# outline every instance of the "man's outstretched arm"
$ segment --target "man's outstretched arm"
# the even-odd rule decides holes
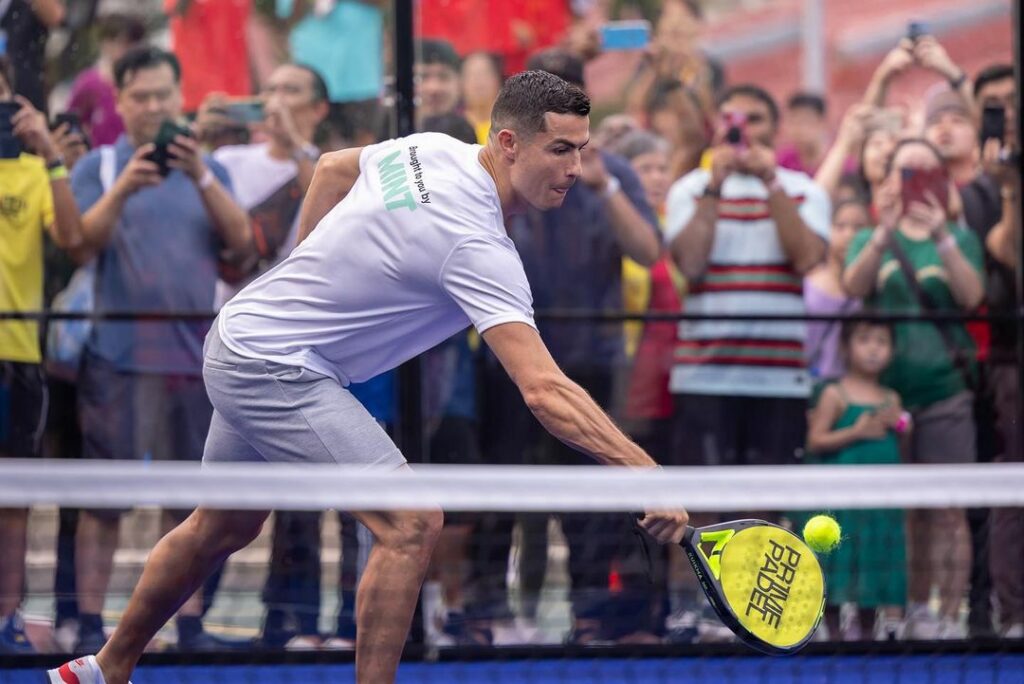
[[[344,199],[351,190],[359,175],[359,159],[363,147],[358,147],[325,154],[318,161],[311,183],[304,199],[300,215],[297,245],[301,243],[315,228],[331,209]]]
[[[521,392],[526,404],[541,423],[550,433],[569,446],[589,455],[602,464],[651,468],[658,465],[647,453],[627,437],[587,393],[560,370],[535,329],[525,323],[513,322],[495,326],[484,332],[483,337]],[[688,521],[688,513],[680,509],[675,511],[649,511],[641,523],[654,538],[663,543],[679,543]]]

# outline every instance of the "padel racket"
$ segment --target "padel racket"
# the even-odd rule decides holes
[[[822,569],[813,551],[797,536],[784,528],[761,520],[745,519],[696,528],[687,527],[681,544],[711,605],[724,624],[749,646],[766,654],[782,655],[795,653],[809,641],[822,619],[825,601],[825,584]]]

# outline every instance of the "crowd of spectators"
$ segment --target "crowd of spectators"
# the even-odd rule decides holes
[[[865,92],[830,132],[827,93],[772,94],[756,83],[729,83],[727,66],[702,52],[703,8],[695,0],[664,0],[619,110],[594,121],[577,180],[558,210],[529,210],[507,224],[531,283],[536,310],[799,314],[1017,312],[1015,276],[1020,254],[1020,186],[1016,80],[1008,62],[967,74],[931,34],[902,39],[882,60]],[[83,298],[97,309],[156,312],[213,311],[290,252],[303,197],[321,153],[388,137],[383,3],[361,0],[273,3],[272,14],[254,18],[251,2],[165,2],[171,50],[151,44],[151,17],[104,15],[96,25],[96,60],[74,78],[67,103],[48,116],[42,48],[66,12],[60,0],[0,2],[0,229],[0,311],[33,311]],[[1015,324],[728,321],[597,322],[542,317],[538,328],[558,364],[662,464],[687,466],[1021,461],[1015,409],[1020,391]],[[567,543],[572,622],[568,643],[687,643],[731,638],[706,605],[679,549],[656,551],[648,569],[624,515],[455,515],[448,520],[424,589],[424,633],[434,645],[533,639],[554,529]],[[212,412],[199,375],[208,321],[100,321],[87,329],[77,353],[47,353],[75,331],[4,319],[0,326],[0,457],[199,460]],[[1024,515],[1017,509],[848,513],[843,527],[863,541],[828,560],[831,591],[823,635],[834,640],[1024,637]],[[545,70],[586,89],[586,64],[599,50],[593,26],[573,15],[571,2],[422,2],[415,72],[417,128],[483,144],[490,133],[490,108],[505,76],[524,68]],[[471,331],[454,337],[422,357],[425,460],[444,463],[583,464],[586,458],[544,434],[493,357]],[[352,648],[359,561],[372,538],[351,517],[341,516],[342,554],[336,629],[321,635],[321,513],[276,514],[260,644],[272,648]],[[119,542],[120,511],[61,510],[55,585],[55,641],[68,652],[95,652],[105,640],[102,614]],[[31,652],[21,614],[28,518],[25,510],[0,510],[0,653]],[[220,580],[218,574],[180,609],[176,622],[180,650],[216,650],[247,646],[214,635],[202,625]],[[383,426],[395,427],[395,379],[391,372],[352,389]],[[936,81],[913,111],[885,106],[889,86],[910,70],[926,70]],[[753,510],[757,517],[799,524],[800,514]],[[507,580],[512,546],[518,599],[513,610]],[[182,520],[182,511],[163,512],[164,530]]]

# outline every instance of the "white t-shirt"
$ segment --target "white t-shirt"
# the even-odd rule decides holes
[[[247,211],[260,204],[298,174],[298,164],[292,159],[283,160],[270,157],[268,143],[224,146],[213,152],[212,157],[226,168],[231,178],[236,202]],[[231,284],[218,279],[215,292],[215,308],[219,309],[242,289],[249,281]],[[286,257],[294,247],[297,235],[298,212],[289,233],[279,250],[275,265]]]
[[[722,185],[714,238],[704,276],[690,283],[683,309],[688,313],[803,315],[802,275],[794,271],[782,247],[768,204],[768,192],[763,182],[752,175],[731,174]],[[669,380],[672,393],[789,398],[807,398],[811,385],[804,358],[805,323],[801,322],[737,321],[683,321],[679,324],[675,361]],[[827,194],[804,173],[778,167],[777,178],[786,194],[799,204],[799,215],[810,230],[827,241],[831,206]],[[686,228],[709,181],[709,172],[698,168],[677,181],[670,190],[666,204],[666,238],[669,242]]]
[[[238,354],[305,368],[337,378],[342,384],[365,381],[432,347],[471,324],[481,332],[505,322],[522,322],[534,327],[531,292],[518,253],[504,229],[503,215],[494,181],[478,160],[480,145],[467,145],[439,133],[424,133],[369,146],[360,154],[360,175],[348,196],[328,213],[313,232],[282,263],[265,273],[224,306],[219,318],[219,330],[225,344]]]

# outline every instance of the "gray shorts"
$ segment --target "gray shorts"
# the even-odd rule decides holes
[[[937,464],[974,463],[977,459],[975,434],[976,430],[973,411],[973,394],[968,391],[963,391],[947,399],[913,412],[913,428],[910,461],[916,463]]]
[[[393,442],[357,399],[335,379],[303,368],[244,357],[233,352],[222,343],[216,321],[205,342],[203,374],[207,392],[214,409],[203,457],[204,463],[257,461],[307,463],[335,463],[345,465],[399,467],[407,462]]]

